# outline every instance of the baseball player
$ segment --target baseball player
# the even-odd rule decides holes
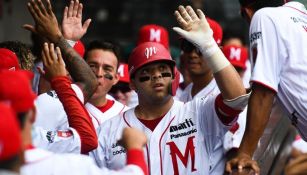
[[[118,79],[117,71],[118,57],[118,47],[108,42],[103,42],[93,41],[88,48],[85,54],[85,58],[91,69],[95,75],[99,85],[92,97],[85,98],[86,106],[87,109],[91,117],[95,128],[99,126],[101,123],[127,109],[126,106],[114,100],[108,99],[106,97],[107,93],[113,85],[117,83]],[[55,93],[52,91],[39,96],[36,102],[37,108],[37,119],[35,125],[48,129],[62,129],[67,128],[68,124],[67,117],[64,110]],[[70,6],[68,10],[68,15],[63,16],[69,18],[77,18],[77,23],[81,25],[81,19],[82,5],[78,2],[71,2]],[[79,30],[75,29],[77,31],[72,31],[76,36],[71,38],[76,38],[80,39],[84,33],[79,34]],[[82,92],[79,87],[73,85],[77,95],[82,97]],[[70,11],[78,11],[78,13],[69,17]],[[77,71],[79,69],[85,69],[82,67],[76,67],[73,71]],[[48,23],[39,23],[43,26],[48,25]],[[56,20],[54,16],[50,16],[50,19]],[[70,29],[67,25],[63,30]],[[81,77],[72,77],[77,80]],[[47,30],[52,27],[46,27]],[[34,12],[32,13],[42,13],[40,12]],[[83,78],[86,74],[82,74]],[[88,99],[90,103],[86,103]],[[54,40],[56,38],[50,38]],[[90,79],[88,76],[86,79]],[[85,96],[88,96],[88,92]],[[45,105],[48,103],[48,107]]]
[[[220,93],[220,91],[213,76],[213,74],[205,58],[194,45],[185,39],[181,39],[181,50],[183,51],[184,59],[184,64],[186,68],[191,79],[191,83],[185,88],[180,97],[179,100],[183,102],[187,102],[197,98],[205,98],[209,96],[213,96]],[[223,32],[221,26],[215,21],[209,18],[205,18],[213,32],[213,37],[216,42],[219,46],[222,40]],[[215,171],[220,172],[220,167],[224,166],[222,161],[216,159],[212,161],[212,174],[214,170]],[[223,154],[223,142],[222,140],[216,143],[215,150],[216,154]],[[223,155],[217,155],[220,157]]]
[[[202,58],[203,56],[199,51],[193,44],[186,40],[182,38],[181,45],[181,49],[183,53],[185,59],[184,64],[188,72],[191,79],[191,83],[185,88],[181,95],[179,99],[181,101],[186,102],[190,101],[195,98],[205,98],[210,95],[214,95],[220,92],[217,85],[210,67],[206,61],[206,58]],[[223,32],[221,26],[215,21],[209,18],[206,18],[213,32],[213,38],[219,46],[221,44]]]
[[[147,160],[148,167],[150,174],[204,174],[208,175],[213,171],[211,163],[217,160],[223,161],[222,154],[215,154],[215,146],[222,138],[230,125],[235,121],[238,114],[246,105],[248,97],[238,75],[222,53],[212,36],[212,32],[202,12],[198,10],[196,15],[192,8],[180,6],[178,11],[175,12],[177,20],[184,30],[177,27],[173,29],[186,39],[195,44],[207,58],[222,93],[217,96],[213,96],[203,99],[196,99],[185,104],[179,101],[174,101],[172,95],[176,90],[176,86],[174,72],[175,63],[171,58],[169,51],[161,44],[154,42],[148,42],[141,44],[132,51],[129,60],[129,71],[131,79],[130,86],[138,92],[139,105],[125,112],[120,116],[112,118],[101,125],[99,136],[99,147],[95,150],[93,155],[100,167],[106,166],[112,169],[117,169],[124,166],[126,151],[117,142],[124,127],[135,127],[141,130],[147,135],[148,141],[144,150]],[[223,167],[219,167],[221,171],[216,174],[221,174],[223,171]],[[238,87],[237,89],[231,88],[234,86]],[[232,100],[222,100],[224,99],[234,99]]]
[[[19,174],[19,170],[24,175],[32,175],[44,173],[45,174],[75,174],[123,175],[147,175],[147,169],[142,151],[141,150],[142,146],[146,143],[146,138],[143,133],[132,128],[126,128],[123,133],[122,142],[129,151],[127,161],[127,167],[117,171],[112,171],[105,168],[99,169],[89,157],[81,155],[63,154],[56,154],[30,146],[27,147],[25,152],[23,152],[22,140],[21,136],[20,125],[17,120],[14,111],[6,105],[0,103],[0,132],[1,149],[0,152],[0,164],[1,162],[0,174],[6,175],[10,174],[11,175]],[[28,134],[31,132],[27,128],[30,116],[26,120],[21,120],[23,124],[22,132]],[[23,162],[23,155],[25,155],[25,162]],[[12,78],[17,78],[13,76]]]
[[[71,152],[86,153],[96,148],[97,146],[97,140],[96,133],[90,118],[86,111],[81,112],[71,107],[71,110],[65,109],[68,113],[69,125],[65,130],[51,131],[44,128],[38,127],[33,127],[33,142],[36,146],[47,149],[53,150],[59,152]],[[22,78],[19,83],[18,80],[11,79],[14,74],[10,75],[1,75],[2,81],[7,83],[2,83],[0,86],[1,91],[0,96],[0,100],[6,100],[11,98],[19,101],[16,105],[17,111],[24,114],[26,108],[33,105],[32,102],[36,97],[36,95],[28,89],[27,82],[22,81]],[[63,83],[54,82],[52,82],[54,88],[63,95],[62,100],[64,103],[66,100],[64,107],[70,107],[69,98],[67,103],[66,98],[68,95],[61,88]],[[18,86],[23,88],[25,91],[29,91],[32,93],[25,93],[21,90],[16,92],[16,89],[19,89]],[[45,44],[43,49],[48,53],[49,47]],[[25,99],[29,99],[28,101],[20,99],[19,100],[19,96],[23,96]],[[29,72],[26,72],[28,76],[30,75],[31,79],[33,74],[29,74]],[[71,81],[66,80],[65,83],[69,83]],[[46,61],[44,64],[48,66]],[[54,49],[50,46],[52,50]]]
[[[25,164],[21,170],[21,174],[41,174],[43,169],[45,174],[112,174],[146,174],[147,171],[143,154],[141,150],[147,138],[140,132],[133,129],[124,130],[121,143],[127,148],[131,155],[127,159],[128,165],[121,170],[116,172],[110,171],[106,169],[99,169],[89,157],[69,154],[55,154],[41,149],[35,148],[32,144],[31,133],[32,123],[36,113],[33,112],[35,95],[33,95],[28,78],[25,76],[24,72],[2,71],[0,74],[0,82],[6,82],[7,86],[1,86],[1,99],[11,105],[17,114],[22,128],[22,134],[23,144],[26,149],[25,154]],[[44,61],[45,67],[51,80],[53,88],[56,90],[59,97],[63,104],[68,116],[72,116],[71,120],[86,128],[85,122],[92,124],[91,123],[90,119],[83,105],[76,96],[70,85],[70,81],[66,75],[66,70],[58,47],[56,54],[51,44],[48,48],[45,44],[44,53],[42,57]],[[22,86],[24,88],[16,90],[18,86]],[[81,115],[86,117],[80,118]],[[95,132],[92,133],[96,136]]]
[[[307,42],[306,28],[307,12],[304,5],[295,1],[284,4],[284,1],[262,0],[240,0],[242,14],[250,23],[250,47],[252,71],[251,79],[253,92],[248,106],[247,121],[247,127],[240,147],[237,156],[227,163],[227,171],[231,173],[231,167],[239,168],[239,172],[244,167],[250,167],[259,173],[259,168],[256,162],[252,160],[252,156],[256,148],[258,141],[262,134],[270,115],[271,108],[275,97],[283,105],[289,116],[292,123],[298,130],[304,140],[307,140],[307,134],[306,130],[307,126],[306,118],[307,108],[306,109],[307,97],[304,95],[307,91],[305,83],[307,72],[307,61],[306,57],[307,53],[305,46]]]

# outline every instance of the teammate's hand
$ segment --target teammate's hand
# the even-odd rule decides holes
[[[65,68],[65,64],[62,57],[59,47],[56,47],[56,51],[53,44],[44,43],[42,54],[42,58],[44,66],[45,72],[46,72],[45,76],[49,81],[55,77],[60,76],[66,76],[67,74],[67,72]]]
[[[70,3],[69,7],[65,7],[63,17],[62,26],[62,30],[64,38],[70,40],[77,41],[81,39],[86,32],[90,24],[91,20],[92,19],[87,19],[82,26],[82,13],[83,7],[82,3],[79,3],[79,0],[74,0],[76,1],[71,0]]]
[[[122,135],[122,139],[118,142],[127,150],[132,149],[142,149],[145,144],[146,144],[147,140],[147,139],[144,133],[138,130],[138,129],[127,127],[128,128],[124,128]]]
[[[211,53],[212,47],[215,51],[216,47],[218,47],[213,37],[213,32],[208,23],[205,16],[201,10],[197,9],[196,14],[195,12],[190,5],[185,8],[183,6],[179,6],[177,11],[176,9],[175,14],[178,24],[183,28],[175,27],[174,26],[173,30],[193,44],[201,50],[205,57],[211,56],[214,53]]]
[[[242,153],[238,153],[238,155],[233,158],[226,163],[226,169],[225,169],[227,173],[232,173],[233,168],[234,169],[238,169],[238,173],[243,172],[244,167],[245,168],[249,168],[253,170],[254,170],[255,174],[257,175],[261,172],[260,171],[259,167],[256,161],[252,160],[252,159],[249,155]]]
[[[41,0],[30,0],[27,5],[30,12],[35,22],[35,26],[30,25],[26,23],[23,27],[28,30],[48,39],[50,42],[57,43],[60,38],[61,38],[62,34],[58,25],[58,22],[52,10],[52,7],[49,0],[46,0],[45,6]]]
[[[307,174],[307,154],[302,154],[302,155],[291,161],[290,162],[285,168],[285,175],[292,175]]]

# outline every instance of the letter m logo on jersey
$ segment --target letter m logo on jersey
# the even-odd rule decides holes
[[[195,137],[196,136],[193,136],[189,137],[187,142],[185,151],[184,155],[182,154],[174,142],[168,142],[167,145],[169,145],[170,149],[170,152],[172,160],[174,172],[174,175],[179,175],[178,165],[177,158],[177,156],[186,168],[187,168],[188,160],[190,157],[191,165],[191,172],[196,171],[195,164],[195,147],[193,141],[193,140]]]

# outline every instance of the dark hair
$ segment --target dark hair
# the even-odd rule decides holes
[[[120,54],[120,49],[119,45],[115,44],[114,42],[108,41],[103,41],[95,40],[91,42],[90,42],[87,48],[86,47],[85,57],[84,55],[85,60],[87,60],[88,54],[91,50],[98,49],[105,50],[103,51],[108,51],[113,52],[117,59],[117,67],[119,66]]]
[[[0,169],[8,170],[12,170],[17,166],[21,166],[22,164],[22,160],[19,153],[18,154],[11,157],[5,160],[1,160],[0,163]]]
[[[277,7],[282,5],[286,2],[283,0],[239,0],[240,3],[242,7],[248,7],[254,10],[255,11],[256,11],[262,8],[267,7]]]
[[[5,48],[10,50],[14,52],[17,56],[22,69],[32,71],[32,70],[34,66],[34,62],[35,58],[34,58],[32,53],[29,47],[25,44],[19,41],[6,41],[0,43],[0,48]]]

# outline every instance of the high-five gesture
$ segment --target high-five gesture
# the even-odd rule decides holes
[[[80,1],[78,0],[74,0],[76,1],[71,0],[70,3],[69,7],[66,6],[64,10],[62,25],[62,30],[64,38],[70,40],[76,41],[81,39],[84,34],[86,33],[91,21],[91,19],[87,19],[82,26],[82,16],[83,4],[78,2]]]
[[[49,44],[48,43],[44,43],[43,49],[42,52],[42,58],[45,70],[46,70],[46,77],[49,81],[55,77],[60,76],[66,76],[67,74],[67,72],[65,68],[65,64],[62,57],[60,48],[58,47],[55,48],[53,43]]]
[[[31,0],[28,4],[28,8],[35,22],[35,28],[31,25],[24,25],[25,28],[40,35],[41,36],[46,38],[60,48],[66,65],[66,68],[70,74],[74,81],[74,83],[79,85],[82,90],[84,94],[84,101],[86,102],[96,90],[98,83],[93,72],[86,62],[81,57],[68,43],[63,36],[58,25],[57,19],[54,14],[49,0],[45,0],[45,6],[41,0]]]
[[[175,11],[175,14],[178,24],[183,28],[175,27],[172,29],[177,32],[180,35],[192,43],[200,49],[206,54],[205,57],[207,57],[211,56],[218,47],[213,37],[213,32],[210,27],[207,21],[205,16],[202,11],[198,9],[196,14],[194,10],[193,10],[191,6],[187,6],[185,9],[183,6],[179,6],[178,10]]]
[[[24,28],[37,34],[48,39],[50,41],[54,43],[58,43],[56,42],[61,38],[62,34],[58,25],[58,22],[52,10],[52,7],[49,0],[46,0],[46,7],[41,0],[31,0],[27,5],[30,12],[35,22],[35,26],[34,26],[27,24],[24,25]]]

